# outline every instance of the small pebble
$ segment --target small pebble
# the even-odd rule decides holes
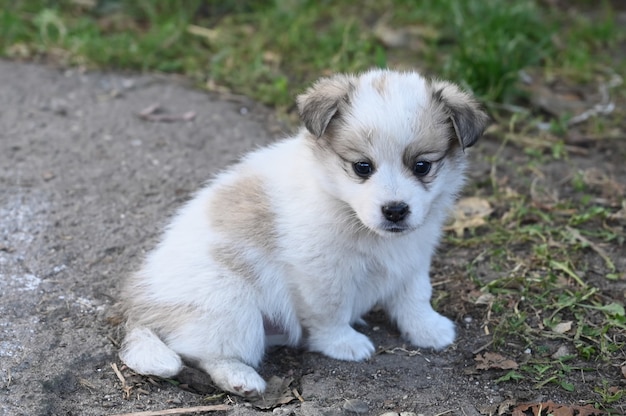
[[[553,354],[550,356],[554,359],[558,359],[562,358],[571,354],[571,353],[566,345],[561,345],[554,354]]]
[[[58,115],[64,116],[68,115],[69,109],[68,103],[64,100],[59,98],[53,98],[50,102],[50,103],[47,109]]]
[[[287,408],[279,407],[274,409],[273,408],[272,414],[280,416],[290,416],[294,414],[294,410],[291,408]]]
[[[55,178],[56,175],[52,172],[48,171],[42,174],[42,179],[45,181],[49,181]]]
[[[357,399],[348,399],[350,400],[346,400],[343,407],[347,411],[359,414],[363,414],[367,413],[369,409],[367,403],[361,400]]]
[[[380,415],[378,416],[399,416],[398,413],[394,412],[386,412]]]

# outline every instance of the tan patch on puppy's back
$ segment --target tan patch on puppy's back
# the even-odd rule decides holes
[[[275,244],[276,234],[274,217],[269,198],[264,189],[262,181],[254,177],[248,176],[239,178],[236,182],[226,185],[219,185],[211,199],[208,208],[209,219],[216,230],[222,233],[230,240],[234,241],[238,240],[262,249],[271,250]]]
[[[151,288],[148,283],[149,279],[144,269],[130,276],[123,290],[125,300],[122,306],[124,314],[127,318],[127,332],[134,327],[148,327],[154,330],[159,334],[165,336],[173,333],[185,323],[200,315],[198,307],[190,304],[163,304],[153,299],[150,295]]]
[[[215,261],[227,269],[246,280],[255,280],[255,272],[254,267],[250,262],[246,260],[241,250],[233,246],[220,245],[212,248],[211,252]]]
[[[177,331],[184,325],[195,320],[202,316],[202,312],[197,306],[182,304],[161,304],[156,306],[150,302],[141,302],[133,306],[128,315],[128,322],[127,331],[134,327],[149,327],[162,337],[168,337]]]

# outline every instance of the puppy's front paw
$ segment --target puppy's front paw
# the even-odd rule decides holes
[[[427,318],[422,318],[421,322],[414,322],[403,330],[404,336],[415,346],[426,348],[442,349],[453,343],[455,338],[455,325],[451,320],[433,311]]]
[[[309,340],[309,346],[312,351],[318,351],[329,357],[340,360],[351,361],[361,361],[369,358],[373,354],[375,350],[374,346],[368,337],[358,332],[351,327],[348,327],[341,330],[319,334],[312,334]]]
[[[244,397],[259,396],[265,391],[266,383],[256,371],[251,367],[235,359],[223,359],[219,360],[202,362],[202,367],[211,377],[213,381],[218,387],[222,389]]]
[[[255,372],[248,372],[246,373],[234,373],[230,375],[226,386],[229,391],[242,396],[247,397],[259,396],[266,390],[266,382]]]

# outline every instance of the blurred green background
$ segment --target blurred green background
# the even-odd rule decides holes
[[[615,5],[611,1],[505,0],[396,0],[334,1],[287,0],[283,1],[197,0],[63,0],[59,1],[3,0],[0,10],[0,54],[8,58],[53,62],[60,65],[182,73],[210,89],[227,88],[233,92],[248,95],[264,103],[288,110],[296,93],[321,75],[339,71],[357,71],[376,66],[414,69],[458,82],[475,93],[488,104],[524,104],[529,97],[520,84],[520,71],[530,71],[543,77],[563,77],[574,82],[591,82],[599,74],[606,74],[607,68],[623,73],[625,31],[616,19]]]

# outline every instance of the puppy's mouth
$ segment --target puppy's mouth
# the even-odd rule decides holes
[[[411,228],[405,224],[389,223],[387,224],[383,224],[380,228],[384,231],[390,233],[398,234],[405,233],[411,230]]]

